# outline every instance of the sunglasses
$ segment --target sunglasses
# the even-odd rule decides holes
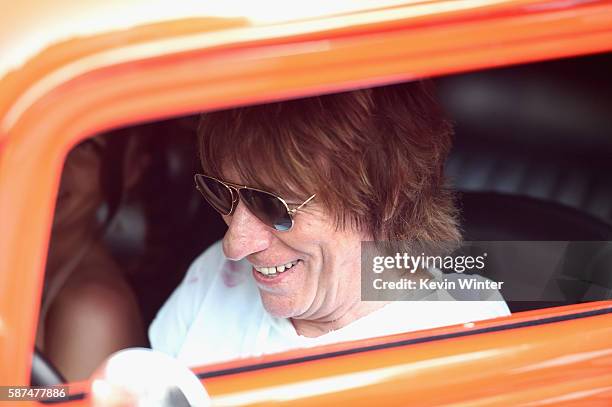
[[[278,231],[288,231],[294,226],[294,214],[314,198],[316,194],[311,196],[301,204],[289,204],[282,198],[272,193],[258,189],[230,183],[202,174],[195,174],[195,179],[196,187],[211,206],[222,215],[227,216],[232,215],[239,201],[242,201],[251,213],[266,225]],[[296,207],[290,209],[290,205]]]

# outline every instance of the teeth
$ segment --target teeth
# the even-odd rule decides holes
[[[266,267],[255,267],[256,270],[262,274],[266,275],[267,276],[274,276],[278,274],[276,273],[283,273],[284,271],[289,269],[299,262],[297,261],[293,262],[290,262],[283,265],[278,266]]]

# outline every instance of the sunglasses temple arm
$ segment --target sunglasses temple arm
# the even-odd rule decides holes
[[[304,206],[313,199],[317,195],[315,194],[314,194],[305,201],[297,207],[291,210],[290,211],[291,215],[293,215]]]

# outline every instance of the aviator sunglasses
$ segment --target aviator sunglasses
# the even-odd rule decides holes
[[[272,193],[258,189],[230,183],[202,174],[195,174],[195,179],[196,187],[211,206],[222,215],[227,216],[232,215],[239,201],[243,202],[249,211],[263,223],[268,226],[278,231],[288,231],[293,227],[295,214],[299,210],[314,198],[316,194],[311,196],[301,204],[289,204],[282,198]],[[288,205],[297,206],[292,209]]]

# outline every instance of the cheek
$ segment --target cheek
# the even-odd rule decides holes
[[[322,240],[333,236],[337,233],[334,220],[331,216],[322,211],[305,212],[296,218],[293,232],[294,231],[299,234],[305,237],[308,237],[314,240]]]
[[[337,256],[335,248],[341,244],[329,223],[320,217],[310,216],[304,216],[300,219],[297,219],[293,229],[288,232],[274,232],[275,237],[280,241],[293,250],[299,253],[299,256],[307,260],[311,267],[318,269],[327,267],[326,263],[330,256]]]
[[[102,168],[102,164],[98,157],[92,154],[79,153],[74,155],[67,160],[62,175],[62,183],[75,192],[81,191],[94,192],[101,189],[100,179]]]

